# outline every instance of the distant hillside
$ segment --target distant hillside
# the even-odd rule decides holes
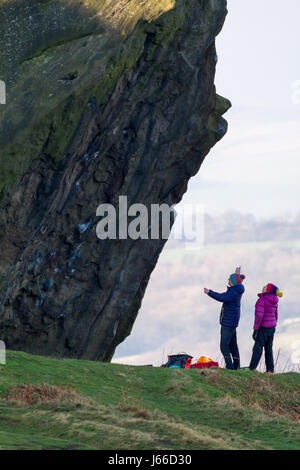
[[[282,216],[277,218],[263,219],[258,219],[252,214],[244,214],[234,211],[230,211],[220,216],[213,216],[206,214],[204,219],[205,227],[205,237],[207,243],[226,243],[231,242],[235,243],[244,242],[279,241],[293,240],[300,239],[300,214],[296,217],[292,219]]]
[[[139,367],[75,360],[58,360],[9,351],[7,365],[0,366],[0,410],[1,416],[0,449],[166,449],[296,449],[300,443],[299,406],[300,374],[293,373],[276,375],[272,377],[247,371],[234,372],[217,369],[204,372],[193,370],[177,370],[149,367]]]
[[[300,213],[296,216],[292,218],[287,216],[282,215],[275,218],[257,218],[252,214],[243,214],[237,211],[232,210],[219,215],[213,215],[205,213],[203,218],[199,219],[203,222],[205,244],[243,243],[269,241],[288,241],[300,239]],[[170,240],[167,245],[167,248],[176,248],[181,246],[187,242],[185,239],[179,240],[172,235]],[[189,232],[189,227],[183,226],[183,233]]]

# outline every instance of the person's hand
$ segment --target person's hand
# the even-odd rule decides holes
[[[258,330],[254,330],[253,333],[252,337],[255,342],[258,334]]]
[[[241,266],[238,266],[235,271],[235,274],[240,274],[241,272]]]
[[[204,293],[207,294],[209,293],[209,289],[205,288],[204,289]]]

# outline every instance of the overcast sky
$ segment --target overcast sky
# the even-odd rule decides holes
[[[212,150],[204,162],[198,175],[190,181],[189,190],[182,201],[188,203],[194,202],[203,203],[208,212],[223,212],[229,209],[234,209],[244,212],[249,212],[265,217],[281,214],[296,214],[299,210],[300,160],[300,34],[299,26],[300,10],[300,0],[257,0],[228,0],[229,11],[224,27],[217,40],[218,62],[216,80],[217,92],[231,100],[233,107],[225,116],[229,124],[228,134]]]

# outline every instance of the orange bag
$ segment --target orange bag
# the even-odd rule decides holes
[[[197,361],[197,363],[207,363],[212,362],[214,361],[210,358],[204,357],[206,356],[201,356]]]

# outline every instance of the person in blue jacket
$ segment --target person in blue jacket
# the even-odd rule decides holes
[[[220,344],[221,352],[224,357],[227,369],[236,370],[240,368],[240,356],[237,341],[236,329],[239,323],[240,315],[241,299],[245,289],[242,283],[245,278],[244,274],[240,274],[241,267],[238,267],[233,275],[232,273],[228,280],[228,287],[226,293],[217,293],[209,289],[205,288],[204,291],[207,295],[216,300],[223,303],[220,316],[221,332],[221,340]]]

